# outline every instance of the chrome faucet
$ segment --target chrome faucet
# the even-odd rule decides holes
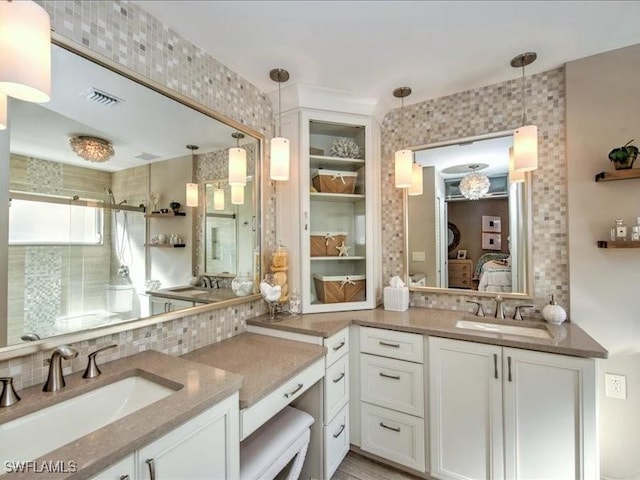
[[[494,317],[500,319],[505,319],[503,303],[504,301],[502,296],[499,295],[495,297],[496,305]]]
[[[525,308],[532,308],[535,306],[533,305],[517,305],[515,308],[513,318],[515,320],[523,320],[522,313],[521,315],[521,310]]]
[[[209,277],[205,275],[202,275],[201,278],[201,286],[207,288],[212,288],[212,279]]]
[[[0,407],[7,407],[12,405],[20,401],[20,397],[16,392],[13,385],[13,377],[0,377],[0,383],[2,383],[2,390],[0,394]]]
[[[35,333],[33,333],[29,332],[31,333],[26,333],[21,336],[21,340],[24,341],[34,341],[39,340],[41,339],[39,335]]]
[[[43,392],[53,392],[61,390],[65,386],[65,382],[62,367],[62,359],[68,360],[77,357],[78,353],[77,349],[64,345],[62,345],[55,348],[52,352],[49,369],[48,378],[43,387]]]
[[[96,357],[100,352],[117,347],[118,345],[114,344],[106,347],[101,348],[88,355],[88,363],[82,378],[93,378],[99,376],[101,372],[96,362]]]
[[[484,317],[485,315],[482,304],[479,302],[467,300],[467,303],[471,303],[477,305],[475,315],[478,317]]]

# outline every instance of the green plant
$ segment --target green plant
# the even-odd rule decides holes
[[[625,163],[630,161],[633,162],[637,156],[639,151],[637,147],[631,144],[634,140],[632,139],[623,146],[622,147],[614,148],[608,155],[611,162],[617,163]]]

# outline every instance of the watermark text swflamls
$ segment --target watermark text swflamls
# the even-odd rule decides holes
[[[38,474],[51,473],[74,473],[78,471],[77,462],[73,461],[44,461],[40,462],[36,461],[8,461],[10,460],[4,462],[4,467],[5,473],[34,473]]]

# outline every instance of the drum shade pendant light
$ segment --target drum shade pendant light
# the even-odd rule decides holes
[[[276,181],[287,181],[289,178],[290,156],[290,143],[288,139],[281,136],[281,84],[289,80],[289,71],[279,68],[271,70],[269,75],[272,80],[278,83],[278,128],[277,137],[272,138],[270,143],[271,147],[270,152],[270,179]]]
[[[218,183],[214,189],[214,196],[213,200],[214,206],[214,210],[224,210],[225,208],[225,193],[223,187],[222,189]]]
[[[477,164],[473,164],[468,166],[472,171],[472,172],[463,177],[459,185],[460,193],[466,198],[470,200],[477,200],[488,193],[490,186],[490,182],[487,176],[476,171],[481,167]]]
[[[526,82],[525,71],[525,67],[535,61],[537,57],[536,52],[527,52],[517,56],[511,60],[511,66],[515,68],[522,68],[522,126],[516,129],[514,133],[514,171],[532,171],[537,169],[538,161],[538,143],[537,126],[533,125],[527,125],[527,121],[525,97]]]
[[[50,21],[49,16],[45,10],[33,1],[16,1],[0,0],[0,91],[6,95],[29,102],[42,103],[50,101],[51,85],[51,52]]]
[[[509,183],[523,183],[525,179],[525,172],[521,170],[515,170],[514,165],[514,147],[509,147],[509,171],[508,173]]]
[[[247,163],[246,159],[247,155],[246,150],[240,147],[239,144],[240,139],[244,138],[244,134],[235,131],[232,136],[236,141],[236,147],[229,148],[228,173],[228,183],[233,186],[242,186],[246,185],[246,177]]]
[[[231,203],[235,205],[240,205],[244,204],[244,188],[246,187],[239,185],[231,185]]]
[[[198,207],[198,198],[199,192],[197,183],[186,183],[186,207]],[[200,148],[196,145],[190,145],[186,145],[187,149],[191,150],[192,154],[192,168],[195,168],[195,151]]]
[[[408,195],[413,196],[418,196],[423,194],[423,170],[421,165],[416,162],[412,163],[412,176],[411,185],[408,190]]]
[[[412,175],[413,151],[406,149],[402,149],[395,152],[395,188],[410,188],[412,184]],[[398,87],[393,92],[394,97],[401,99],[401,106],[400,115],[401,119],[400,126],[400,141],[402,145],[404,142],[404,98],[411,94],[411,88],[407,87]]]

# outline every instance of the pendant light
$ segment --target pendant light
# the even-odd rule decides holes
[[[232,136],[236,141],[236,147],[229,148],[228,173],[228,179],[229,185],[243,186],[246,185],[246,177],[247,163],[246,159],[247,155],[246,150],[240,147],[239,142],[245,135],[239,132],[233,132]]]
[[[198,207],[198,195],[199,197],[198,184],[196,183],[186,183],[186,207]],[[199,149],[199,146],[190,144],[185,147],[191,151],[192,159],[192,169],[195,165],[195,151]]]
[[[235,205],[240,205],[244,204],[244,191],[245,187],[240,185],[231,185],[231,203]]]
[[[6,129],[8,125],[8,99],[6,95],[0,93],[0,130]]]
[[[532,171],[537,169],[538,157],[538,143],[537,126],[533,125],[527,125],[525,97],[526,84],[525,67],[535,61],[537,57],[536,52],[527,52],[514,57],[511,61],[511,66],[515,68],[522,68],[522,126],[516,129],[514,133],[514,170],[519,171]]]
[[[509,174],[508,172],[509,183],[523,183],[525,179],[525,172],[521,170],[515,170],[514,165],[514,146],[509,147]]]
[[[395,152],[395,188],[410,188],[412,184],[412,175],[413,151],[406,149],[402,149]],[[403,135],[404,133],[404,98],[411,94],[411,87],[398,87],[393,92],[394,97],[401,99],[401,107],[400,114],[401,118],[400,133],[400,141],[402,145],[404,141]]]
[[[467,167],[473,171],[464,177],[463,177],[459,185],[460,193],[466,198],[470,200],[477,200],[488,193],[490,186],[490,182],[487,176],[476,171],[482,167],[478,164],[472,164]]]
[[[269,75],[272,80],[278,83],[278,136],[271,139],[270,160],[270,179],[276,181],[286,181],[289,179],[290,155],[290,143],[288,139],[281,136],[281,84],[289,80],[289,71],[279,68],[271,70]]]
[[[50,101],[51,85],[51,52],[50,21],[49,16],[44,8],[32,1],[13,1],[1,0],[0,5],[0,91],[6,95],[29,102],[42,103]]]
[[[408,190],[408,195],[413,196],[418,196],[423,194],[423,169],[421,165],[416,162],[412,163],[412,176],[411,185]]]
[[[224,210],[225,208],[225,194],[224,189],[221,188],[219,184],[218,183],[214,189],[214,210]]]

